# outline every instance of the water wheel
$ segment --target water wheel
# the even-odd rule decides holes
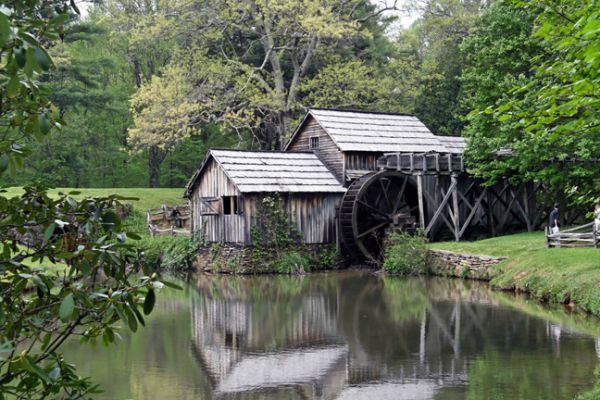
[[[343,199],[339,214],[340,231],[343,244],[352,257],[370,262],[381,262],[385,237],[392,230],[414,231],[418,217],[418,203],[417,192],[412,177],[395,171],[383,171],[369,173],[355,180],[349,187]]]

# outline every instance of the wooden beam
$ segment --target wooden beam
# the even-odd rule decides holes
[[[469,209],[469,213],[470,212],[473,210],[474,206],[470,204],[469,198],[468,200],[463,193],[462,194],[460,190],[458,192],[460,199],[464,205],[465,204]],[[480,215],[477,215],[477,219],[481,224],[485,226],[485,222],[481,219],[484,218]]]
[[[450,198],[457,183],[456,181],[452,181],[450,186],[448,190],[445,194],[441,202],[428,225],[425,229],[425,235],[427,235],[437,221],[437,220],[443,212],[444,208],[448,202]]]
[[[453,202],[454,224],[454,230],[455,240],[458,241],[460,240],[460,217],[458,195],[458,182],[456,174],[451,174],[451,186],[453,186],[452,194]]]
[[[424,207],[423,184],[423,174],[419,174],[415,177],[417,178],[418,200],[420,225],[421,229],[425,229],[425,218]]]
[[[528,232],[532,232],[533,230],[530,212],[529,207],[529,198],[527,189],[527,185],[525,182],[524,187],[523,196],[525,215],[526,213],[527,224],[527,228]]]
[[[443,221],[446,225],[450,231],[453,231],[453,225],[448,219],[444,213],[444,209],[442,207],[442,212],[439,216]],[[433,201],[430,195],[429,195],[427,191],[424,191],[424,196],[427,201],[432,204],[437,204],[439,203]],[[453,218],[451,209],[450,208],[449,201],[445,202],[444,207],[448,208],[448,213],[451,218]],[[439,189],[441,190],[435,194],[440,193],[444,199],[446,195],[450,196],[450,194],[446,193],[443,189]],[[432,227],[430,232],[433,232],[433,225]],[[435,210],[438,210],[440,206]],[[429,225],[432,223],[428,224]]]
[[[477,200],[470,213],[463,224],[463,226],[460,231],[459,234],[459,240],[463,235],[468,226],[475,215],[478,209],[481,208],[481,204],[486,194],[486,189],[485,187]]]

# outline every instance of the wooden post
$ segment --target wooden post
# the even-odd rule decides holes
[[[423,184],[423,174],[421,173],[416,175],[417,181],[418,197],[418,201],[420,225],[421,229],[425,230],[425,220],[424,207]]]
[[[451,178],[452,185],[454,188],[452,195],[453,204],[454,224],[454,232],[455,240],[458,241],[460,240],[460,224],[459,207],[458,190],[459,190],[458,186],[457,175],[456,173],[452,173]]]
[[[523,192],[524,208],[527,228],[528,232],[532,232],[533,231],[532,222],[529,205],[529,199],[527,187],[527,183],[524,183]]]
[[[496,232],[494,218],[494,213],[492,201],[492,195],[491,191],[496,189],[493,188],[495,187],[487,187],[484,189],[486,192],[486,201],[487,205],[486,209],[489,227],[491,236],[494,237],[496,236]]]

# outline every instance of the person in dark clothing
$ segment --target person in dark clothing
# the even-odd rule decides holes
[[[175,227],[180,228],[181,226],[181,215],[176,206],[172,211],[171,214],[171,220]]]
[[[550,212],[549,217],[548,225],[553,233],[557,233],[559,232],[560,224],[560,215],[559,204],[555,202],[553,210]]]

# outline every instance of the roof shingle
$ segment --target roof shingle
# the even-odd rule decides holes
[[[341,151],[405,152],[429,152],[434,151],[442,153],[449,151],[444,145],[417,117],[408,115],[346,111],[322,109],[311,109],[310,113],[328,133]]]
[[[309,153],[260,152],[229,150],[211,150],[210,153],[221,166],[233,183],[242,193],[253,192],[326,192],[343,193],[345,190],[331,172],[318,158],[315,154]]]

